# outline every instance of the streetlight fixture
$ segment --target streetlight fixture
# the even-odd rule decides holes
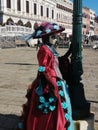
[[[83,119],[89,117],[90,113],[90,103],[87,102],[85,98],[84,92],[84,88],[83,88],[84,86],[82,82],[81,83],[82,78],[81,80],[81,75],[83,74],[82,61],[82,0],[74,0],[73,5],[73,25],[72,44],[72,48],[71,65],[71,84],[69,86],[69,91],[71,100],[72,108],[72,112],[73,118],[74,120],[78,120]]]

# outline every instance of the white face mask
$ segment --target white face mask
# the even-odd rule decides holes
[[[51,35],[49,39],[50,43],[54,45],[55,45],[55,44],[57,41],[57,39],[55,35]]]

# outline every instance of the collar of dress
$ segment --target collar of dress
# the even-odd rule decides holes
[[[58,57],[59,55],[59,54],[56,50],[54,46],[54,45],[49,46],[47,45],[46,45],[52,53],[53,55]]]

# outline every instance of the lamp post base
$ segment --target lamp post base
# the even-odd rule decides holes
[[[94,130],[94,113],[90,113],[89,117],[82,120],[80,120],[74,121],[74,130]]]
[[[84,93],[83,84],[81,83],[79,83],[74,86],[70,85],[72,86],[69,86],[69,92],[71,101],[72,109],[72,116],[74,120],[81,120],[89,117],[90,113],[90,103],[86,101]]]
[[[89,113],[90,109],[90,103],[86,103],[83,107],[82,105],[81,108],[78,108],[74,109],[73,107],[72,114],[73,119],[77,120],[81,119],[81,120],[86,118],[90,116],[90,111]]]

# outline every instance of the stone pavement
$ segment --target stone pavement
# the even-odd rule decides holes
[[[22,108],[22,104],[26,102],[26,100],[24,97],[26,93],[27,87],[34,79],[36,76],[37,72],[38,64],[36,56],[37,53],[35,48],[32,48],[24,47],[22,48],[16,48],[4,49],[0,49],[0,130],[15,130],[18,121],[21,114]],[[84,85],[85,94],[86,98],[91,104],[91,112],[92,110],[95,114],[95,130],[98,130],[98,50],[93,50],[92,48],[86,49],[87,48],[83,49],[83,65],[84,73],[82,76],[83,81]],[[62,56],[64,53],[67,49],[65,49],[61,48],[63,49],[58,49],[58,51]]]

